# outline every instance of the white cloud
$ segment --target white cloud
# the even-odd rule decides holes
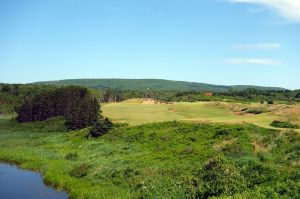
[[[280,44],[276,43],[258,43],[256,44],[244,44],[232,46],[233,49],[238,50],[275,50],[280,48]]]
[[[300,23],[300,0],[228,0],[229,2],[238,3],[246,3],[257,4],[269,7],[269,8],[273,9],[283,17],[293,21],[296,22]]]
[[[275,59],[261,58],[239,58],[235,59],[227,59],[226,58],[225,63],[235,65],[280,65],[281,63],[280,61]]]

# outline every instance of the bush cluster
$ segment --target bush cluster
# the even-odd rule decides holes
[[[113,128],[113,123],[107,118],[103,119],[102,119],[96,122],[97,123],[93,126],[92,127],[90,131],[89,132],[88,137],[96,137],[96,138],[101,136],[105,134],[110,130]]]
[[[270,125],[274,127],[281,128],[292,128],[296,129],[299,128],[299,125],[293,124],[289,122],[274,120],[276,121],[273,121]]]
[[[74,177],[79,178],[85,177],[88,173],[88,171],[90,167],[88,164],[84,163],[77,165],[70,171],[70,175]]]

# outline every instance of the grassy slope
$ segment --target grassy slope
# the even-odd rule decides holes
[[[110,198],[113,196],[116,198],[131,198],[132,196],[128,191],[121,187],[112,186],[110,182],[105,181],[102,183],[96,183],[91,179],[78,179],[70,176],[69,174],[73,167],[84,162],[89,162],[92,154],[88,155],[95,143],[94,141],[88,142],[80,131],[69,134],[65,132],[58,132],[55,128],[49,127],[49,123],[40,122],[23,124],[19,124],[10,121],[11,116],[0,116],[0,160],[15,163],[19,165],[23,168],[38,171],[42,173],[44,177],[44,181],[48,184],[54,186],[58,189],[63,189],[69,192],[71,198]],[[65,155],[74,151],[78,152],[81,158],[76,161],[70,161],[66,160]],[[102,145],[98,141],[97,145]]]
[[[108,88],[119,90],[129,90],[144,91],[150,88],[159,91],[185,91],[198,90],[221,91],[223,92],[229,89],[243,90],[247,88],[254,88],[264,90],[285,90],[282,88],[272,87],[246,86],[247,85],[241,86],[231,86],[233,87],[228,86],[216,85],[201,83],[190,82],[180,81],[176,81],[160,79],[66,79],[68,80],[51,81],[41,82],[37,82],[40,83],[50,85],[76,85],[99,89]]]
[[[270,125],[273,120],[283,120],[294,117],[293,122],[300,123],[300,120],[294,115],[277,115],[271,112],[257,115],[253,114],[239,115],[233,112],[232,108],[241,108],[246,106],[250,107],[254,105],[245,105],[236,103],[199,102],[193,103],[156,104],[143,104],[139,101],[135,101],[131,100],[131,101],[119,103],[111,103],[102,105],[103,114],[114,121],[127,123],[136,125],[151,122],[156,122],[177,120],[190,121],[214,122],[229,123],[243,123],[243,122],[255,124],[262,127],[272,128]],[[260,105],[255,105],[253,106],[262,106]]]
[[[281,133],[277,131],[264,129],[249,125],[242,126],[238,125],[232,126],[182,123],[174,122],[169,122],[122,128],[114,130],[99,139],[86,140],[85,136],[86,130],[67,133],[57,132],[46,132],[41,123],[31,124],[18,124],[9,122],[9,117],[0,116],[0,159],[21,164],[22,167],[40,171],[45,177],[45,181],[67,190],[73,198],[134,198],[138,197],[151,198],[190,198],[213,192],[210,183],[220,183],[221,189],[213,194],[217,196],[221,194],[234,195],[238,198],[251,198],[267,196],[273,198],[299,197],[300,180],[299,165],[299,134],[291,132]],[[83,163],[88,165],[87,175],[82,178],[71,177],[70,173],[73,169]],[[203,166],[211,159],[216,157],[223,158],[225,162],[213,169]],[[220,169],[221,179],[211,181],[206,177],[212,175]],[[79,154],[77,159],[71,161],[65,158],[70,152]]]

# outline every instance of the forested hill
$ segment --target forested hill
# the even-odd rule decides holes
[[[84,86],[89,88],[100,89],[105,89],[109,88],[113,90],[126,90],[143,91],[149,89],[160,91],[208,91],[221,92],[225,92],[229,90],[244,90],[248,88],[254,88],[260,90],[285,90],[284,88],[272,87],[246,86],[248,85],[230,86],[226,86],[209,84],[192,82],[178,81],[167,80],[159,79],[66,79],[68,80],[50,81],[40,82],[36,82],[36,84],[56,85],[58,86],[69,85],[73,85]]]

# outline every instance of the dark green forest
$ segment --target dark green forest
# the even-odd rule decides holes
[[[128,99],[139,98],[149,98],[160,101],[165,102],[185,102],[208,101],[224,101],[251,102],[274,103],[274,101],[285,102],[291,103],[300,101],[300,90],[294,90],[296,91],[288,90],[260,90],[252,88],[249,88],[241,91],[235,90],[230,90],[226,92],[215,92],[193,91],[187,91],[183,92],[177,91],[158,91],[149,89],[144,91],[132,91],[130,90],[126,91],[114,90],[110,89],[100,90],[92,90],[93,93],[98,97],[100,102],[118,102],[123,101]]]
[[[112,89],[112,90],[127,91],[129,90],[134,91],[144,91],[149,89],[157,91],[174,91],[178,92],[191,91],[203,91],[224,92],[232,90],[244,90],[249,88],[253,88],[259,90],[287,90],[283,88],[273,87],[264,87],[248,85],[225,86],[221,85],[217,85],[201,83],[180,81],[176,81],[160,79],[69,79],[66,80],[38,82],[35,84],[50,85],[62,86],[69,85],[77,85],[99,90]]]
[[[87,89],[82,87],[74,86],[68,86],[59,88],[44,90],[38,94],[26,96],[21,106],[16,108],[17,115],[16,121],[23,122],[42,121],[52,117],[56,117],[60,116],[65,117],[67,126],[71,129],[80,129],[94,124],[98,121],[99,117],[100,110],[98,101],[93,96],[89,94]]]
[[[15,111],[17,114],[16,120],[19,122],[27,122],[42,121],[54,117],[64,117],[66,121],[66,125],[71,129],[80,129],[94,124],[99,120],[100,114],[100,106],[97,99],[92,95],[90,93],[87,88],[76,86],[57,87],[49,86],[36,86],[14,85],[2,85],[1,96],[1,102],[2,112],[11,112]]]

